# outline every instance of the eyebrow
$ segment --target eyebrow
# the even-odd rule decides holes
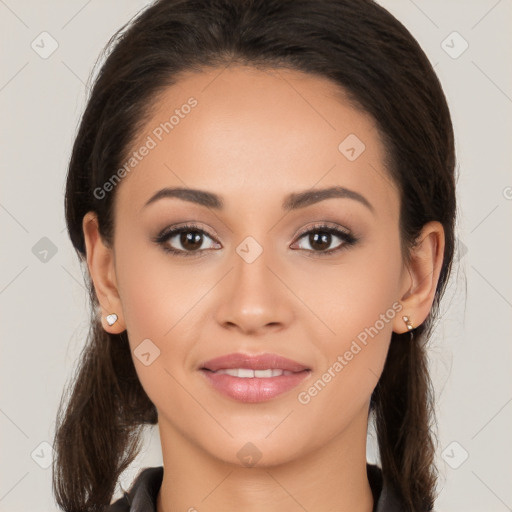
[[[370,211],[374,212],[374,209],[370,202],[362,195],[352,190],[339,186],[320,189],[312,189],[287,195],[282,204],[283,210],[288,211],[295,210],[309,206],[330,198],[343,198],[355,200],[367,207]],[[202,190],[178,187],[174,188],[167,187],[162,189],[157,192],[144,204],[143,209],[149,205],[159,200],[166,198],[176,198],[194,203],[217,210],[222,210],[224,206],[224,202],[220,196],[216,194]]]

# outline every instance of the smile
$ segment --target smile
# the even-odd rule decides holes
[[[266,401],[293,389],[305,380],[311,373],[311,369],[305,365],[296,361],[277,354],[266,353],[260,354],[230,353],[207,361],[200,365],[198,369],[213,389],[224,396],[240,402],[253,403]]]

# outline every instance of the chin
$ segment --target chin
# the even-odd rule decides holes
[[[304,436],[297,431],[282,430],[279,434],[275,431],[269,436],[270,431],[267,427],[264,431],[246,431],[237,435],[232,431],[234,438],[224,438],[224,442],[218,439],[209,439],[202,447],[215,458],[229,464],[249,468],[255,467],[266,468],[274,467],[292,462],[304,454],[303,450]]]

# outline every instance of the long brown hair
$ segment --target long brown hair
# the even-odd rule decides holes
[[[112,242],[115,189],[101,198],[94,193],[118,170],[157,98],[158,93],[179,80],[179,72],[236,63],[266,68],[288,68],[326,77],[346,91],[354,105],[373,116],[387,148],[387,169],[400,190],[400,228],[403,247],[408,251],[425,224],[433,219],[442,223],[445,233],[444,258],[432,310],[425,322],[414,330],[414,336],[393,334],[385,368],[371,398],[384,480],[393,486],[409,511],[431,510],[434,504],[436,478],[433,396],[425,349],[450,271],[454,248],[455,198],[455,153],[451,119],[443,90],[426,55],[406,28],[383,8],[371,0],[157,0],[110,39],[108,55],[95,80],[74,142],[66,183],[65,212],[69,236],[83,265],[86,260],[82,220],[87,211],[96,211],[101,235],[106,243]],[[119,474],[132,462],[138,451],[142,426],[157,423],[157,412],[138,381],[125,332],[115,336],[104,331],[97,315],[98,302],[90,277],[86,272],[91,304],[91,328],[75,377],[59,408],[54,448],[54,491],[58,504],[68,512],[101,510],[110,503]]]

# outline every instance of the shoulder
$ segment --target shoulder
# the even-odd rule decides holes
[[[145,469],[137,476],[129,491],[125,492],[124,496],[116,501],[107,508],[105,512],[156,512],[156,501],[163,477],[163,467],[159,466]]]
[[[367,464],[367,473],[374,500],[374,505],[373,512],[405,512],[406,508],[401,501],[392,486],[383,478],[383,474],[381,468],[376,465],[371,464]]]

